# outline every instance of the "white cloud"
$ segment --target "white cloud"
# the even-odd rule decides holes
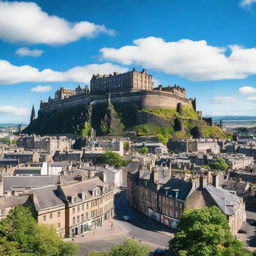
[[[21,47],[23,48],[19,48],[16,52],[16,55],[23,57],[28,56],[35,57],[39,57],[43,54],[43,50],[37,49],[30,49],[26,47]]]
[[[245,98],[249,101],[256,102],[256,96],[251,96],[249,97]]]
[[[31,88],[31,91],[34,92],[42,93],[44,92],[48,92],[52,90],[52,87],[49,85],[41,85]]]
[[[112,29],[108,29],[103,25],[99,25],[85,21],[74,23],[72,23],[64,19],[57,16],[52,16],[43,11],[36,3],[30,2],[6,2],[0,1],[0,39],[11,42],[24,42],[33,44],[37,44],[39,43],[52,45],[69,43],[77,40],[83,37],[90,38],[94,37],[101,33],[112,35],[115,33]]]
[[[256,2],[256,0],[242,0],[240,3],[241,6],[243,7],[247,7]]]
[[[13,84],[27,82],[58,82],[71,81],[88,83],[90,80],[93,74],[107,74],[115,72],[126,72],[127,68],[116,65],[110,63],[98,64],[93,64],[82,66],[78,66],[63,72],[55,71],[51,69],[45,69],[40,71],[40,70],[34,67],[28,65],[18,66],[14,65],[9,62],[5,60],[0,60],[0,84]]]
[[[155,87],[157,87],[162,84],[160,80],[155,78],[153,78],[154,86]]]
[[[230,96],[214,96],[214,98],[213,96],[211,100],[212,102],[213,103],[218,104],[222,104],[229,103],[237,101],[238,100],[234,97]]]
[[[239,92],[243,94],[255,94],[256,92],[256,88],[248,86],[244,86],[239,88]]]
[[[167,74],[172,74],[187,78],[187,79],[200,81],[207,80],[234,79],[241,79],[256,74],[256,48],[246,48],[236,45],[225,47],[217,47],[208,45],[205,40],[195,41],[184,39],[175,42],[166,42],[161,38],[149,37],[138,39],[133,41],[134,45],[128,45],[118,49],[112,48],[103,48],[100,50],[103,59],[105,59],[121,63],[125,65],[140,65],[146,68],[152,69],[164,72]],[[228,56],[226,55],[229,48],[231,54]]]
[[[5,114],[17,116],[25,116],[29,114],[29,110],[26,108],[17,107],[11,106],[0,106],[0,114]]]

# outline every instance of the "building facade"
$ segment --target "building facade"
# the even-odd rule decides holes
[[[91,93],[94,94],[98,94],[110,92],[115,91],[119,91],[142,90],[152,90],[153,86],[153,81],[152,76],[148,74],[146,70],[143,69],[141,72],[137,71],[134,68],[133,70],[122,74],[114,72],[114,74],[106,75],[100,75],[98,74],[93,76],[90,82],[91,88]]]
[[[129,205],[145,215],[164,224],[172,228],[176,228],[178,223],[181,219],[185,209],[190,208],[196,209],[198,208],[216,206],[226,215],[232,234],[236,234],[246,219],[245,204],[242,199],[230,191],[223,189],[219,186],[218,175],[209,176],[191,177],[189,179],[175,178],[171,177],[169,168],[159,168],[153,167],[151,170],[147,168],[133,171],[128,173],[127,180],[127,199]],[[208,183],[211,178],[212,184]]]

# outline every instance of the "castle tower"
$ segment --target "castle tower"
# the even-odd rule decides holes
[[[197,111],[196,108],[196,98],[195,98],[193,99],[192,100],[192,105],[194,110]]]
[[[31,113],[30,122],[31,124],[32,122],[32,121],[36,119],[35,114],[35,112],[34,105],[33,105]]]

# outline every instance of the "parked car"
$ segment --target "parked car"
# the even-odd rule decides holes
[[[247,231],[241,229],[237,231],[239,232],[237,233],[243,234],[247,234]]]
[[[130,221],[131,218],[129,217],[131,216],[125,215],[121,217],[123,218],[122,219],[126,221]]]
[[[156,250],[155,248],[154,255],[164,255],[165,253],[165,251],[163,249],[159,248],[157,248]]]

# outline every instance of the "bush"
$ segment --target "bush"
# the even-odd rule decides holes
[[[109,151],[105,151],[107,152],[98,157],[96,163],[101,164],[106,164],[117,167],[123,166],[127,164],[129,162],[126,160],[117,153],[115,152]]]
[[[6,218],[0,222],[0,255],[11,256],[41,256],[45,255],[50,256],[76,256],[78,251],[78,247],[74,244],[69,242],[64,242],[58,235],[54,228],[46,225],[38,225],[32,215],[29,209],[24,207],[19,206],[11,210]]]
[[[149,148],[145,146],[144,147],[138,148],[136,151],[141,154],[147,154],[149,152]]]
[[[138,242],[134,240],[126,239],[122,244],[118,244],[111,247],[111,251],[109,252],[90,252],[88,256],[148,256],[151,250],[150,249],[148,246],[141,244]]]
[[[229,166],[228,165],[223,158],[219,157],[217,157],[214,162],[210,163],[209,165],[211,169],[216,170],[223,171],[227,170]]]

